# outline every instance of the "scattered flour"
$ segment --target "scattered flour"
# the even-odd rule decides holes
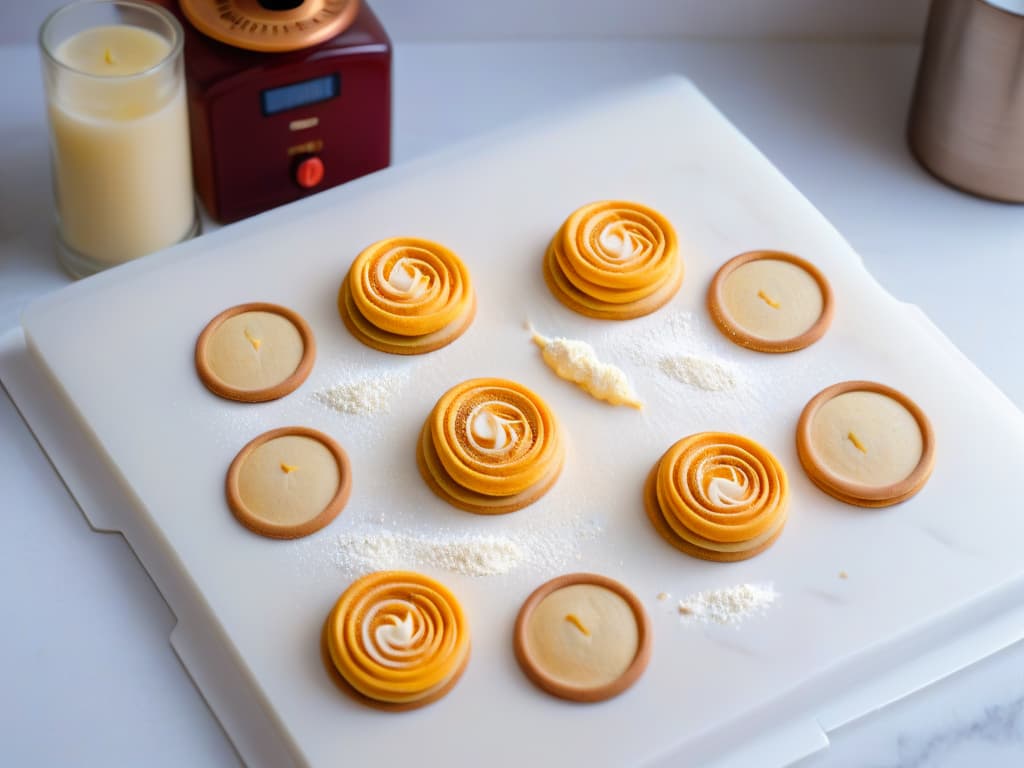
[[[683,383],[708,391],[720,391],[734,389],[736,385],[736,376],[732,367],[726,363],[710,358],[704,358],[687,354],[673,356],[669,355],[661,358],[658,363],[659,369],[668,376]]]
[[[530,567],[543,571],[559,569],[580,557],[580,544],[585,540],[595,538],[600,532],[599,525],[578,519],[557,526],[532,528],[499,534],[459,534],[453,535],[400,533],[387,529],[378,529],[347,532],[332,540],[330,557],[338,567],[350,572],[365,572],[388,569],[430,567],[470,576],[485,576],[506,574],[520,567]]]
[[[713,354],[703,354],[709,345],[707,339],[702,337],[695,328],[696,320],[691,312],[681,311],[666,315],[629,336],[625,351],[634,363],[651,368],[656,368],[672,380],[706,391],[724,392],[743,388],[743,380],[735,365]]]
[[[353,414],[385,413],[389,411],[392,399],[398,389],[404,382],[404,377],[391,374],[382,374],[373,377],[352,382],[346,382],[314,393],[313,397],[319,402],[339,412]]]
[[[742,584],[729,588],[699,592],[679,601],[678,608],[680,614],[684,619],[706,623],[715,623],[727,625],[737,625],[747,618],[765,613],[778,597],[771,584]]]

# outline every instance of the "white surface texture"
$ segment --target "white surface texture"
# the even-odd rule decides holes
[[[1022,209],[974,200],[939,185],[911,162],[901,138],[916,54],[910,47],[858,46],[596,43],[486,46],[402,46],[396,53],[396,159],[401,161],[474,133],[605,87],[668,71],[685,71],[851,241],[883,284],[897,295],[918,304],[1017,402],[1024,403],[1024,372],[1017,356],[1005,354],[1024,315],[1015,294],[1024,275]],[[7,490],[2,506],[18,534],[4,539],[5,605],[16,632],[5,634],[2,647],[5,681],[29,703],[5,721],[4,758],[9,764],[94,764],[223,765],[232,753],[165,643],[172,618],[121,540],[89,533],[6,399],[0,406],[0,479]],[[1019,645],[909,699],[833,733],[831,750],[807,760],[806,766],[1011,766],[1022,761],[1024,649]],[[67,282],[52,263],[49,235],[50,204],[36,58],[32,48],[0,50],[0,63],[13,84],[0,125],[4,169],[0,215],[0,327],[11,327],[30,297]],[[74,645],[66,642],[64,615],[56,616],[55,605],[78,610]],[[59,724],[63,738],[52,739],[53,723]]]

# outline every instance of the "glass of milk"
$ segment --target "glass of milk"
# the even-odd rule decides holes
[[[193,193],[188,123],[182,59],[183,29],[167,10],[149,3],[126,0],[85,0],[57,10],[43,24],[39,36],[47,98],[53,180],[56,210],[57,253],[62,266],[78,278],[153,252],[196,235],[199,221]]]

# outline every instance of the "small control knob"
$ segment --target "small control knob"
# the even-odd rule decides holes
[[[303,158],[296,165],[294,171],[294,177],[297,184],[301,187],[307,189],[313,188],[320,184],[323,179],[325,170],[323,162],[319,156],[311,155]]]

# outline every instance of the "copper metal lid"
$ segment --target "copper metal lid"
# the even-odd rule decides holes
[[[202,33],[231,46],[262,52],[284,52],[314,46],[338,35],[353,23],[359,11],[360,0],[180,0],[181,9],[192,25]]]

